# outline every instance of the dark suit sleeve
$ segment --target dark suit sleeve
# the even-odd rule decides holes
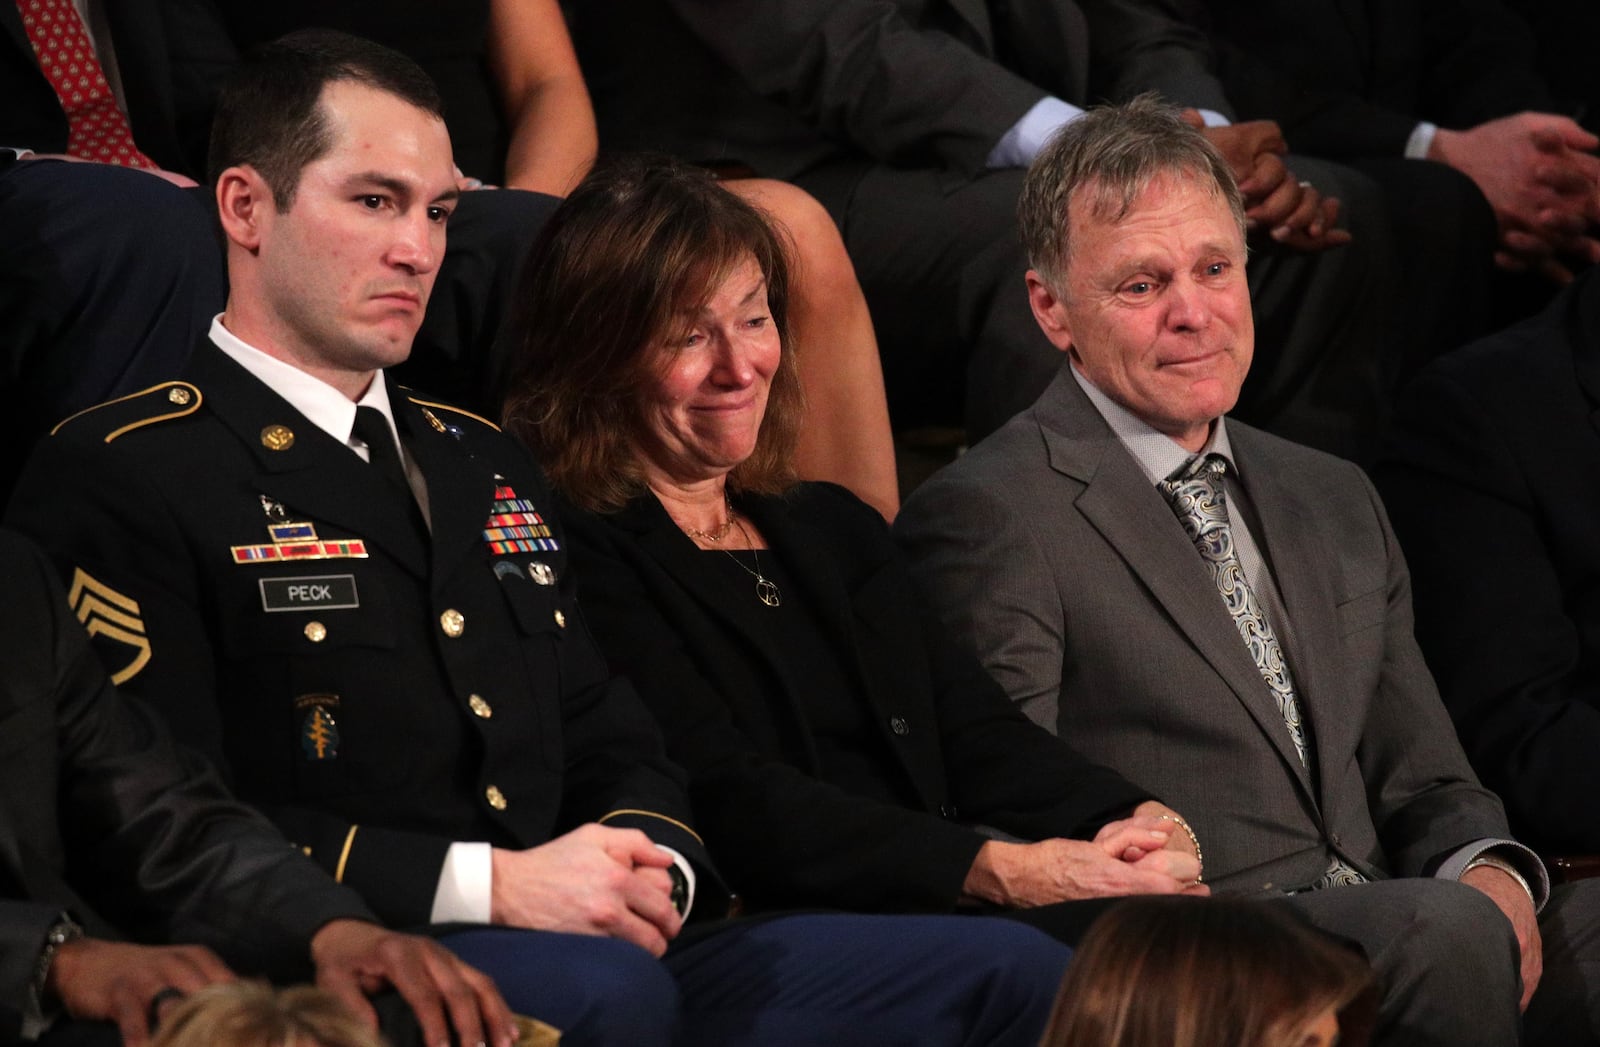
[[[1600,792],[1600,684],[1587,661],[1583,604],[1555,552],[1559,542],[1539,504],[1550,495],[1531,488],[1528,465],[1508,441],[1501,408],[1483,402],[1480,387],[1498,396],[1499,386],[1467,385],[1437,366],[1424,374],[1408,393],[1388,455],[1377,473],[1417,578],[1418,636],[1473,763],[1507,803],[1514,823],[1539,845],[1590,850],[1600,847],[1600,836],[1587,816],[1589,800]],[[1566,459],[1557,441],[1539,449],[1552,455],[1553,474],[1584,469],[1582,458]],[[1541,399],[1555,412],[1570,393],[1543,394],[1518,396],[1512,404],[1530,406]],[[1537,357],[1541,349],[1507,344]],[[1531,415],[1517,423],[1533,432]],[[1558,424],[1545,432],[1566,433]]]
[[[1092,85],[1095,95],[1122,102],[1148,91],[1156,91],[1171,105],[1212,110],[1233,119],[1235,115],[1215,70],[1215,56],[1202,28],[1185,20],[1168,0],[1081,0],[1090,28]]]
[[[0,542],[0,563],[12,589],[0,620],[9,636],[29,627],[38,644],[14,644],[4,658],[5,679],[38,711],[54,714],[55,734],[41,739],[41,752],[12,755],[29,766],[7,768],[8,777],[34,770],[32,788],[45,792],[21,810],[18,791],[28,785],[7,777],[7,824],[22,855],[63,854],[66,879],[106,918],[141,939],[156,942],[193,942],[209,945],[242,970],[304,976],[311,934],[333,918],[372,918],[355,894],[332,884],[258,814],[232,801],[210,768],[175,746],[169,734],[143,704],[113,691],[77,623],[70,616],[44,558],[8,534]],[[7,906],[5,926],[30,935],[38,930],[38,912],[21,904]],[[32,880],[53,871],[36,863]]]
[[[817,129],[851,144],[884,163],[944,165],[969,175],[983,171],[986,157],[1003,134],[1047,93],[981,52],[959,34],[971,32],[951,9],[942,25],[912,24],[897,4],[886,0],[847,0],[838,4],[813,0],[771,0],[759,4],[735,0],[669,0],[672,9],[713,52],[757,92],[783,104]]]

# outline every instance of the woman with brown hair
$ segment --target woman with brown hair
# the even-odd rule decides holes
[[[1335,1047],[1365,1047],[1375,1018],[1377,995],[1371,969],[1358,953],[1299,921],[1289,909],[1265,900],[1228,899],[1142,898],[1118,903],[1096,922],[1086,936],[1065,979],[1041,1047]]]
[[[787,319],[791,286],[782,242],[761,214],[696,169],[668,161],[630,160],[595,173],[553,215],[525,266],[506,425],[533,448],[556,488],[583,512],[564,514],[589,620],[616,671],[630,676],[664,727],[670,752],[689,772],[697,819],[721,867],[749,907],[822,906],[868,912],[990,910],[1025,919],[1070,942],[1098,909],[1078,900],[1147,892],[1204,892],[1195,840],[1182,819],[1116,774],[1087,761],[1016,711],[977,662],[940,638],[936,620],[922,608],[881,516],[837,485],[795,482],[791,458],[802,414]],[[992,840],[978,825],[997,826],[1011,837]]]

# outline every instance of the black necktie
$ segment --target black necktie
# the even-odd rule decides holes
[[[372,406],[358,406],[352,435],[363,442],[368,448],[370,464],[387,479],[408,495],[412,494],[389,424],[382,412]]]

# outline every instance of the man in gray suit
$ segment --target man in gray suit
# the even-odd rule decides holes
[[[1201,840],[1206,880],[1219,892],[1285,897],[1318,925],[1361,942],[1384,979],[1383,1038],[1392,1043],[1508,1044],[1518,1042],[1518,1002],[1526,1009],[1530,1041],[1569,1044],[1594,1042],[1600,1025],[1586,968],[1600,936],[1593,891],[1549,890],[1543,865],[1509,836],[1500,803],[1473,778],[1412,637],[1408,578],[1379,500],[1356,466],[1227,420],[1255,349],[1240,198],[1223,160],[1171,110],[1140,103],[1092,113],[1063,134],[1031,168],[1020,208],[1030,257],[1029,296],[1036,321],[1069,361],[1037,403],[913,494],[896,524],[925,588],[948,621],[1032,717],[1186,812]]]

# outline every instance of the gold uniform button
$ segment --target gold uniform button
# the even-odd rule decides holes
[[[492,808],[498,811],[503,811],[508,807],[508,802],[505,796],[496,786],[491,784],[486,788],[485,793],[486,800]]]
[[[554,612],[554,620],[557,626],[564,629],[566,626],[566,618],[563,612],[559,609]]]
[[[492,706],[478,694],[474,693],[469,696],[469,707],[476,716],[483,719],[490,719],[493,714]]]
[[[443,632],[449,637],[454,638],[461,636],[464,631],[464,615],[454,609],[447,609],[440,616],[440,621]]]
[[[188,390],[180,387],[174,387],[169,389],[168,396],[169,401],[174,404],[180,406],[185,406],[189,404],[192,396]]]
[[[304,628],[304,634],[308,640],[314,643],[320,643],[327,637],[327,629],[320,621],[309,621]]]

